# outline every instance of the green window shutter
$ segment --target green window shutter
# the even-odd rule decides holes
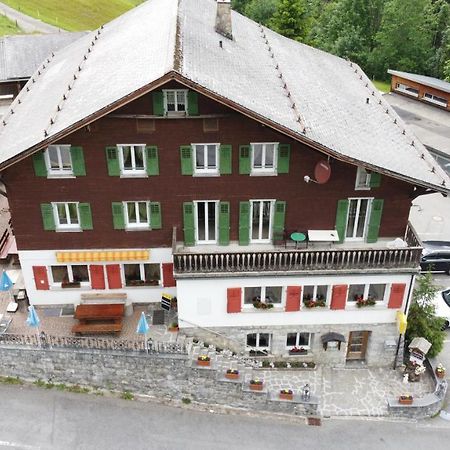
[[[151,202],[149,206],[150,212],[150,223],[151,229],[161,229],[162,227],[161,211],[161,207],[159,202]]]
[[[381,173],[371,172],[370,178],[370,182],[369,183],[371,188],[379,187],[381,183]]]
[[[73,172],[75,176],[85,176],[86,174],[85,164],[84,157],[83,148],[78,146],[79,147],[71,147],[70,149],[72,164]]]
[[[81,228],[83,230],[92,230],[93,228],[93,224],[92,217],[91,208],[89,203],[80,203],[79,206],[79,212]]]
[[[339,200],[337,205],[336,222],[335,229],[337,230],[339,237],[339,241],[340,243],[344,242],[347,223],[347,219],[349,203],[350,202],[346,199],[342,200]]]
[[[285,222],[286,202],[284,201],[276,201],[275,204],[275,208],[273,226],[273,236],[282,236],[284,231]]]
[[[251,149],[250,145],[240,145],[239,150],[239,173],[242,174],[250,174],[251,172]]]
[[[219,205],[219,245],[229,245],[230,237],[230,202],[220,202]]]
[[[159,116],[163,116],[164,114],[164,95],[162,91],[157,91],[152,93],[153,107],[153,114]]]
[[[277,172],[278,174],[282,174],[289,173],[290,152],[290,148],[291,148],[290,144],[280,144],[278,148],[278,155]]]
[[[182,175],[193,175],[193,168],[192,147],[190,146],[181,146],[180,149],[181,171]]]
[[[112,205],[113,223],[114,229],[118,230],[121,229],[125,229],[125,225],[124,210],[123,204],[120,202],[113,202]]]
[[[369,243],[375,243],[378,239],[379,230],[380,226],[384,200],[380,199],[373,199],[371,207],[371,211],[366,241]]]
[[[250,239],[250,202],[240,202],[239,215],[239,245],[249,245]]]
[[[157,146],[147,146],[146,149],[147,174],[150,176],[159,175],[159,167],[158,150]]]
[[[198,93],[194,91],[189,90],[188,93],[188,115],[190,116],[194,116],[199,115],[198,106]]]
[[[195,233],[194,210],[194,204],[191,202],[183,202],[183,221],[184,229],[183,227],[184,233],[184,245],[189,246],[195,245]]]
[[[108,175],[111,176],[120,176],[120,170],[119,157],[118,153],[119,151],[117,147],[106,147],[106,154],[108,169]]]
[[[56,228],[52,205],[49,203],[44,203],[40,205],[44,230],[49,231],[54,231]]]
[[[35,175],[39,177],[47,177],[47,169],[43,152],[40,152],[33,154],[32,158],[33,160],[33,164]]]
[[[220,158],[219,167],[219,171],[221,175],[225,175],[233,173],[232,172],[232,146],[230,145],[220,145],[219,154],[219,160]]]

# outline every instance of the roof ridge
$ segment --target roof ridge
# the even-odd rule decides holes
[[[259,22],[260,33],[261,31],[261,37],[264,39],[266,47],[271,57],[275,63],[275,69],[278,73],[278,77],[282,83],[282,87],[286,93],[289,100],[291,104],[291,107],[294,112],[295,118],[299,124],[301,129],[300,131],[302,134],[306,134],[306,127],[305,122],[300,113],[295,102],[294,101],[291,95],[291,93],[284,78],[278,62],[275,57],[275,54],[271,46],[264,30],[264,28]]]

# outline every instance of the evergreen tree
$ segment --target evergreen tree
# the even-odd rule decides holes
[[[269,26],[275,31],[289,38],[300,41],[304,41],[309,32],[309,19],[306,0],[279,0],[276,10],[270,22]]]
[[[266,26],[268,26],[270,21],[276,10],[278,5],[278,0],[250,0],[245,9],[245,15],[253,20]]]

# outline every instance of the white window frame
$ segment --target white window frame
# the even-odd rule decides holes
[[[188,115],[188,89],[163,89],[164,111],[165,114],[170,116],[171,115]],[[173,111],[168,111],[168,107],[167,94],[169,93],[174,93],[175,99],[175,110]],[[184,98],[185,110],[183,111],[178,111],[178,104],[177,99],[178,93],[182,93],[184,94]]]
[[[279,142],[253,142],[255,143],[250,143],[251,147],[251,175],[277,175],[277,166],[279,146]],[[254,147],[256,145],[263,145],[262,158],[262,168],[254,168],[254,158],[255,154]],[[266,161],[266,145],[274,145],[273,163],[273,167],[265,167]]]
[[[218,242],[219,220],[219,206],[220,200],[198,200],[193,202],[194,204],[194,208],[195,238],[196,244],[215,244]],[[215,239],[211,239],[199,240],[199,233],[198,210],[198,203],[215,203]],[[205,230],[205,238],[207,233],[209,235],[209,230],[207,226],[208,224],[208,216],[206,213],[205,218],[205,224],[204,222]]]
[[[154,287],[161,286],[163,281],[162,278],[163,277],[162,268],[160,263],[152,262],[143,262],[145,263],[129,261],[131,262],[129,262],[120,264],[120,272],[122,281],[122,285],[126,288],[135,287]],[[139,265],[140,275],[140,279],[145,282],[146,281],[145,276],[145,269],[144,265],[147,264],[154,264],[159,265],[160,274],[160,278],[157,286],[146,285],[140,286],[126,286],[125,269],[124,265]]]
[[[304,284],[302,287],[302,304],[304,301],[304,291],[305,287],[309,287],[312,286],[313,288],[313,296],[310,300],[315,301],[317,300],[317,294],[318,286],[326,286],[327,288],[327,293],[325,299],[325,304],[329,306],[331,296],[331,292],[332,290],[331,285],[327,284],[319,284],[321,285],[313,284]]]
[[[289,351],[290,350],[295,347],[298,348],[303,348],[306,350],[310,350],[311,348],[311,340],[312,334],[311,332],[301,331],[291,331],[293,332],[288,332],[286,335],[286,347]],[[296,334],[296,342],[294,346],[290,345],[287,344],[287,340],[288,334]],[[300,334],[308,334],[308,344],[306,345],[300,345],[299,342],[300,338]]]
[[[120,172],[121,176],[125,177],[132,176],[147,176],[146,144],[118,144],[117,147],[119,155]],[[124,147],[130,147],[131,152],[132,168],[127,170],[124,165],[124,157],[123,153]],[[138,147],[142,147],[143,161],[143,169],[136,169],[136,162],[135,149]]]
[[[73,165],[71,153],[70,148],[71,150],[71,144],[62,144],[60,145],[49,145],[44,153],[44,158],[47,170],[48,175],[52,177],[52,176],[57,177],[74,177],[73,169]],[[49,152],[50,148],[56,149],[57,153],[59,168],[57,169],[51,167],[51,164]],[[62,163],[61,150],[67,150],[69,154],[70,164],[70,169],[62,169]]]
[[[271,243],[272,241],[273,227],[274,211],[276,200],[272,199],[254,199],[250,200],[250,243]],[[268,238],[263,238],[253,239],[253,206],[254,202],[270,202],[269,232],[268,234]],[[263,220],[263,210],[264,209],[260,208],[259,225],[259,231],[258,236],[262,236]]]
[[[356,178],[355,183],[355,190],[370,190],[371,188],[370,184],[371,178],[371,173],[366,170],[366,169],[362,167],[358,167],[357,170]]]
[[[219,159],[220,155],[219,154],[220,143],[192,143],[191,145],[193,152],[193,159],[194,175],[219,175],[219,163],[220,165]],[[213,170],[207,167],[207,146],[211,146],[209,145],[213,145],[217,148],[215,150],[216,166]],[[197,146],[203,146],[204,158],[206,168],[197,168]]]
[[[448,102],[445,98],[432,94],[428,92],[425,92],[422,98],[422,99],[426,101],[446,108],[448,106]],[[438,99],[442,99],[442,101],[440,100]]]
[[[81,226],[79,208],[79,202],[51,202],[56,228],[58,230],[77,231],[81,230]],[[65,205],[65,210],[68,221],[70,221],[69,204],[75,204],[76,206],[77,217],[78,223],[74,224],[70,223],[66,224],[61,224],[59,215],[58,210],[58,205]]]
[[[129,230],[140,229],[149,229],[151,226],[150,207],[150,201],[142,200],[138,200],[134,201],[130,200],[128,201],[123,201],[124,214],[125,224],[125,228]],[[131,223],[129,222],[128,205],[130,203],[135,203],[135,209],[136,219],[138,219],[138,210],[139,212],[138,205],[140,203],[146,203],[147,218],[147,222],[141,222]]]
[[[263,303],[272,304],[274,309],[279,308],[284,308],[286,300],[286,287],[278,285],[270,285],[266,286],[247,286],[243,287],[242,294],[243,295],[242,300],[243,309],[244,308],[254,309],[253,303],[245,303],[245,289],[253,288],[257,288],[261,289],[260,301]],[[267,287],[271,288],[275,287],[276,288],[281,288],[281,302],[277,303],[266,302],[266,289]],[[263,310],[267,312],[271,310]]]
[[[364,284],[363,299],[363,300],[367,300],[369,295],[370,285],[380,284],[385,285],[385,288],[383,298],[380,300],[376,300],[376,304],[385,304],[386,302],[390,285],[389,283],[378,282],[366,283],[359,283],[355,282],[353,283],[349,283],[347,293],[346,305],[352,305],[356,307],[358,307],[356,305],[357,301],[349,298],[350,292],[350,286],[353,285]]]
[[[347,216],[345,234],[345,241],[364,241],[366,238],[369,223],[372,209],[372,203],[375,197],[351,197],[353,198],[348,198],[349,202],[347,212]],[[352,237],[348,237],[347,234],[349,216],[350,208],[351,201],[358,201],[358,203],[356,211],[355,218],[358,218],[362,200],[368,200],[367,209],[362,237],[355,237],[355,232],[357,229],[358,222],[355,221],[354,231]]]
[[[269,332],[262,331],[264,332],[258,332],[246,333],[246,344],[247,350],[269,350],[271,349],[272,341],[272,334]],[[270,337],[269,338],[268,346],[261,346],[259,345],[260,341],[260,335],[262,334],[266,334]],[[256,334],[256,345],[253,347],[248,345],[247,342],[247,336],[251,334]]]
[[[410,86],[403,83],[398,83],[397,81],[395,88],[395,90],[406,94],[413,97],[419,97],[419,91],[416,89]],[[413,91],[417,91],[418,92],[413,92]]]
[[[80,282],[80,287],[91,287],[91,279],[89,269],[89,263],[83,264],[52,264],[48,267],[48,271],[50,275],[51,279],[51,286],[54,287],[60,287],[62,286],[62,282],[55,282],[53,275],[52,267],[66,267],[67,269],[68,276],[68,280],[69,284],[74,282],[73,273],[73,267],[76,266],[86,266],[88,269],[87,271],[88,275],[89,281],[85,282]]]

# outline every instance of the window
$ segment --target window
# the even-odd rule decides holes
[[[356,180],[355,185],[355,190],[370,190],[370,183],[371,175],[367,170],[362,167],[358,167],[357,170]]]
[[[252,334],[247,334],[247,346],[252,348],[258,350],[258,349],[267,350],[270,348],[271,340],[271,335],[268,333],[250,333]]]
[[[276,173],[276,164],[278,148],[278,143],[251,143],[252,149],[252,174],[263,173]]]
[[[195,174],[218,174],[219,172],[218,156],[219,148],[220,144],[192,144],[193,151],[194,155],[194,169]]]
[[[47,169],[49,175],[57,175],[61,176],[68,175],[73,175],[73,172],[71,154],[70,145],[50,145],[44,153],[44,156]]]
[[[440,106],[447,107],[448,103],[446,99],[429,93],[427,92],[424,93],[423,99],[431,103],[432,103],[436,104]]]
[[[358,284],[356,285],[350,285],[348,291],[348,296],[347,301],[350,302],[356,302],[356,301],[364,299],[365,285],[363,284]]]
[[[303,287],[303,301],[306,302],[315,301],[320,303],[319,307],[323,302],[324,307],[326,303],[328,298],[329,285],[310,285]]]
[[[126,224],[126,229],[146,228],[150,228],[149,201],[134,201],[130,202],[124,202],[124,208]]]
[[[354,284],[349,286],[347,302],[355,302],[363,300],[372,300],[376,302],[382,302],[385,300],[386,288],[386,284],[378,284],[376,283],[372,284]]]
[[[164,98],[164,112],[169,115],[179,113],[183,113],[183,114],[187,112],[187,106],[188,90],[163,90]]]
[[[354,199],[349,199],[349,205],[347,221],[346,235],[346,239],[361,240],[365,238],[369,216],[369,212],[372,199],[366,198],[358,198]]]
[[[248,287],[244,288],[244,305],[253,305],[254,302],[260,302],[268,304],[276,304],[280,305],[282,302],[282,287],[266,286],[268,287]]]
[[[290,349],[294,347],[301,347],[305,349],[309,349],[310,347],[311,334],[306,332],[296,332],[292,333],[287,333],[286,347]]]
[[[218,201],[198,201],[194,203],[196,216],[195,214],[196,221],[195,228],[196,238],[196,242],[205,244],[208,243],[217,243],[217,219]]]
[[[87,265],[69,265],[67,266],[51,266],[51,273],[53,281],[53,285],[63,287],[68,287],[77,288],[81,286],[89,286],[90,283],[88,267]]]
[[[68,202],[64,203],[52,203],[53,210],[55,219],[56,228],[61,230],[62,229],[72,229],[76,230],[80,229],[80,225],[78,205],[80,205],[76,202]]]
[[[121,174],[124,175],[146,175],[145,148],[145,144],[138,144],[136,145],[118,145]]]
[[[274,200],[256,200],[250,201],[251,205],[251,215],[252,219],[251,236],[251,242],[263,242],[270,243],[270,239],[272,234],[272,228],[273,206],[275,202]]]
[[[397,83],[396,86],[395,90],[398,91],[402,92],[409,95],[416,97],[418,97],[419,93],[419,91],[407,85],[401,83]]]
[[[123,268],[125,283],[126,286],[158,286],[161,280],[160,269],[160,264],[150,263],[151,264],[143,263],[138,264],[123,264]]]

